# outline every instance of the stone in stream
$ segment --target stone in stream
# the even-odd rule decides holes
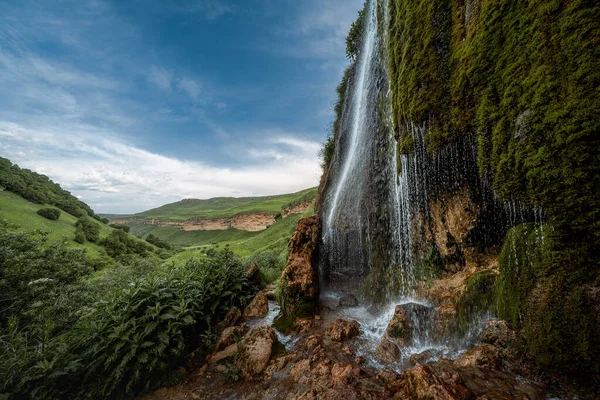
[[[376,353],[376,357],[380,360],[386,362],[395,362],[400,361],[401,355],[400,349],[410,345],[416,341],[421,340],[426,331],[430,328],[433,313],[431,308],[427,306],[415,303],[405,303],[407,304],[397,305],[393,316],[389,323],[381,342],[377,348]]]
[[[349,308],[358,306],[359,302],[357,298],[352,294],[348,293],[339,298],[339,307],[344,308]]]
[[[345,340],[350,339],[360,334],[360,324],[356,321],[347,321],[339,319],[328,326],[327,331],[332,340],[341,342]]]
[[[273,353],[274,347],[278,342],[275,331],[270,327],[266,326],[262,326],[254,329],[247,335],[243,339],[240,346],[240,355],[236,359],[236,365],[240,369],[242,376],[246,379],[251,379],[255,376],[263,372],[270,360]]]
[[[268,300],[266,296],[263,291],[260,291],[246,308],[243,315],[248,318],[253,317],[260,317],[266,315],[268,312]]]

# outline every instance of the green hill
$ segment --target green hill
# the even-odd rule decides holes
[[[317,188],[311,188],[296,193],[272,196],[239,198],[227,197],[214,198],[205,200],[193,199],[186,199],[133,215],[123,215],[105,214],[104,216],[111,220],[129,217],[145,219],[158,219],[166,221],[185,221],[192,218],[200,218],[204,219],[223,218],[231,217],[237,214],[242,214],[265,213],[276,215],[280,213],[283,207],[292,206],[304,202],[313,200],[317,194]]]
[[[32,203],[18,195],[7,190],[0,190],[0,217],[12,225],[16,225],[19,230],[27,232],[41,231],[47,233],[47,239],[51,242],[66,240],[73,247],[85,247],[90,255],[98,255],[101,247],[95,243],[87,242],[83,244],[79,244],[73,241],[75,234],[77,218],[63,211],[58,220],[54,221],[49,220],[37,214],[38,210],[45,207],[44,205]],[[98,222],[94,222],[100,226],[100,237],[108,236],[113,229],[106,225]]]

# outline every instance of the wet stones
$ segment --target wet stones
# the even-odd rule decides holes
[[[500,347],[506,347],[511,344],[515,341],[515,332],[510,329],[505,321],[501,320],[489,320],[486,324],[481,337],[482,342]]]
[[[330,324],[327,329],[327,333],[332,340],[341,342],[352,338],[360,334],[360,324],[355,321],[347,321],[340,319]]]
[[[388,338],[389,337],[384,336],[381,342],[378,346],[376,350],[376,357],[381,361],[390,363],[399,361],[401,357],[401,353],[399,348],[397,344]]]
[[[342,308],[348,308],[355,307],[359,305],[359,301],[355,295],[348,293],[342,296],[339,300],[339,307]]]
[[[270,361],[274,346],[278,341],[274,330],[271,327],[265,326],[254,328],[243,340],[240,346],[240,353],[236,358],[236,365],[240,370],[243,377],[247,379],[252,379],[252,377],[263,372]]]
[[[472,348],[455,360],[454,364],[459,367],[480,367],[492,369],[499,369],[502,363],[500,350],[493,346],[488,344],[484,344]]]
[[[245,318],[260,317],[266,315],[268,312],[268,301],[267,297],[263,291],[259,291],[252,301],[246,308],[243,315]]]
[[[245,324],[241,326],[236,326],[225,328],[222,332],[219,338],[215,347],[215,350],[219,351],[233,344],[244,335],[248,332],[248,328]]]

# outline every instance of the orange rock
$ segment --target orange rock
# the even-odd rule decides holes
[[[327,331],[332,340],[340,342],[354,337],[360,334],[360,326],[358,322],[354,321],[347,321],[339,319],[328,326]]]

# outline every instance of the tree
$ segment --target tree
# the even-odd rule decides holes
[[[77,221],[75,225],[78,229],[82,231],[85,236],[85,239],[96,244],[99,240],[100,226],[95,222],[88,218],[81,216]]]
[[[58,220],[61,214],[60,210],[55,208],[42,208],[37,211],[37,213],[41,216],[50,220]]]
[[[346,57],[352,61],[355,61],[357,57],[360,52],[360,47],[362,40],[364,28],[365,18],[367,4],[365,1],[363,8],[358,12],[358,16],[356,20],[352,23],[351,28],[348,35],[346,39]]]

